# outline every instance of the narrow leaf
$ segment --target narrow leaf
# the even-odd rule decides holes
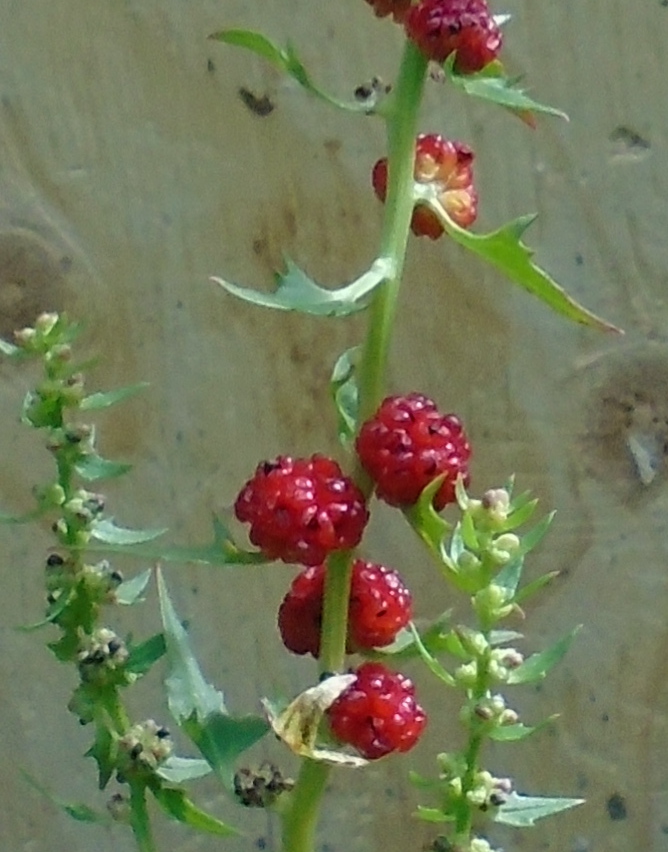
[[[180,784],[190,780],[194,780],[205,776],[211,773],[211,767],[207,761],[199,758],[185,758],[172,755],[156,769],[156,775],[171,783]]]
[[[123,605],[133,605],[143,600],[143,593],[150,580],[152,572],[150,568],[130,579],[123,582],[116,588],[114,595],[116,603]]]
[[[91,525],[91,535],[97,540],[109,544],[124,546],[152,541],[165,533],[167,529],[156,529],[136,530],[117,526],[112,518],[93,521]]]
[[[170,711],[180,725],[194,714],[199,719],[204,719],[211,713],[226,713],[223,694],[206,682],[193,653],[187,634],[175,611],[162,576],[162,572],[157,568],[156,573],[160,603],[160,607],[169,664],[169,673],[165,681]]]
[[[125,463],[116,462],[102,458],[96,452],[90,452],[80,458],[75,464],[75,469],[82,478],[87,481],[94,481],[100,479],[109,479],[118,477],[126,473],[131,469],[132,465]]]
[[[316,316],[331,316],[342,317],[361,311],[367,306],[369,294],[381,283],[391,277],[393,265],[389,259],[383,258],[376,260],[368,271],[351,283],[338,289],[329,290],[319,286],[288,258],[286,258],[286,271],[276,275],[276,290],[271,294],[241,287],[217,277],[210,278],[232,294],[243,300],[257,305],[280,310],[293,311]]]
[[[550,648],[529,657],[519,666],[511,671],[508,680],[508,684],[518,684],[535,682],[544,678],[547,673],[564,657],[582,626],[578,626]]]
[[[153,664],[165,655],[166,651],[166,643],[163,633],[159,633],[139,644],[135,645],[130,648],[129,655],[124,667],[125,670],[132,673],[142,675],[149,671]]]
[[[330,382],[330,392],[335,405],[337,415],[339,440],[345,448],[349,446],[357,431],[358,409],[358,388],[355,374],[356,364],[356,357],[359,351],[359,346],[347,350],[340,356],[335,365]]]
[[[444,813],[440,808],[430,808],[418,805],[415,815],[422,820],[431,823],[439,823],[450,822],[454,820],[454,816],[449,814]]]
[[[22,353],[24,350],[14,344],[11,343],[0,338],[0,353],[7,356],[11,357],[15,357]]]
[[[539,819],[559,813],[584,803],[585,799],[539,797],[523,796],[513,792],[504,804],[499,807],[493,818],[495,822],[518,827],[531,827]]]
[[[553,571],[539,577],[526,585],[517,591],[513,599],[513,603],[520,605],[546,586],[559,575],[559,571]]]
[[[67,594],[63,592],[60,596],[54,603],[50,604],[45,617],[40,621],[27,625],[18,626],[16,629],[22,632],[31,632],[54,622],[58,617],[65,610],[72,599],[72,594]]]
[[[347,111],[368,113],[368,109],[362,103],[342,101],[328,94],[316,85],[297,56],[291,45],[284,49],[278,47],[262,34],[248,30],[228,29],[209,35],[210,39],[247,49],[278,67],[282,71],[290,76],[309,93],[334,106]]]
[[[82,400],[79,406],[80,409],[89,411],[105,409],[138,393],[150,385],[146,382],[142,382],[134,385],[124,387],[110,391],[93,393]]]
[[[55,806],[77,821],[81,822],[98,824],[109,826],[112,821],[108,814],[101,813],[83,803],[74,803],[68,802],[58,797],[38,782],[22,769],[22,773],[27,783],[48,800]]]
[[[489,737],[493,740],[499,742],[515,742],[525,739],[538,731],[558,718],[558,714],[554,714],[546,719],[538,725],[534,726],[527,726],[521,723],[500,726],[493,729],[489,732]]]
[[[152,789],[153,795],[166,814],[176,820],[197,830],[221,836],[229,836],[238,834],[237,830],[197,807],[187,796],[184,790],[166,787]]]
[[[440,680],[450,686],[455,686],[456,683],[454,678],[438,661],[428,650],[423,643],[421,638],[415,627],[411,623],[411,630],[413,634],[413,638],[420,655],[431,672]]]
[[[513,559],[500,570],[494,579],[494,584],[506,590],[514,595],[520,583],[524,565],[524,559],[521,555]]]
[[[500,270],[514,283],[536,296],[557,313],[575,322],[606,331],[621,333],[621,330],[586,309],[565,293],[549,274],[532,262],[533,251],[520,240],[523,234],[536,217],[532,215],[521,217],[488,234],[474,234],[456,225],[438,202],[425,196],[423,200],[436,212],[444,228],[453,239]],[[429,186],[425,191],[429,195]]]

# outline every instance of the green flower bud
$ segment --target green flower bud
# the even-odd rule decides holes
[[[59,317],[58,313],[50,313],[46,312],[39,315],[35,323],[35,328],[41,335],[46,336],[52,331],[58,321]]]
[[[477,681],[478,669],[477,663],[475,660],[471,662],[460,666],[455,670],[454,675],[457,684],[468,689],[474,687]]]

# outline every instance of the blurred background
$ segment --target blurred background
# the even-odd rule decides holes
[[[41,310],[64,310],[87,325],[81,349],[99,359],[89,378],[90,391],[148,380],[148,391],[98,419],[100,452],[134,464],[133,474],[106,487],[110,512],[125,526],[169,526],[171,540],[203,543],[210,535],[210,513],[228,506],[259,460],[282,453],[338,452],[326,383],[338,354],[361,339],[362,320],[326,321],[268,312],[236,301],[207,280],[216,273],[246,286],[268,287],[285,251],[320,282],[333,285],[355,278],[373,260],[382,214],[370,188],[370,168],[385,151],[381,122],[339,112],[310,98],[260,59],[206,39],[221,27],[256,27],[283,45],[290,39],[316,80],[343,98],[375,74],[391,82],[401,47],[400,31],[387,20],[378,22],[362,0],[231,0],[185,4],[176,0],[3,0],[0,45],[0,335],[31,323]],[[622,339],[571,325],[445,240],[412,241],[392,354],[389,390],[421,390],[463,418],[474,445],[473,488],[479,493],[516,473],[518,486],[535,491],[544,510],[558,509],[551,533],[528,565],[529,576],[556,569],[561,576],[526,613],[527,649],[541,649],[580,622],[584,626],[566,660],[540,688],[518,690],[511,701],[529,723],[560,711],[560,721],[531,741],[489,753],[490,769],[513,776],[520,792],[586,797],[587,805],[526,831],[489,835],[507,849],[589,852],[668,849],[668,529],[665,455],[668,438],[668,217],[667,2],[509,0],[494,11],[512,13],[502,58],[536,98],[566,110],[571,122],[542,117],[534,132],[505,112],[432,83],[426,99],[422,129],[464,140],[475,149],[482,231],[529,211],[541,214],[526,236],[541,263],[582,303],[627,331]],[[0,554],[0,759],[1,763],[0,848],[9,852],[131,852],[131,834],[75,824],[25,782],[22,769],[62,799],[104,807],[92,761],[82,758],[90,736],[65,709],[76,673],[58,665],[43,644],[52,633],[17,633],[16,626],[40,619],[47,528],[3,527]],[[233,712],[256,712],[260,695],[294,694],[313,680],[313,662],[283,653],[274,613],[295,571],[285,566],[241,569],[169,566],[167,579],[208,677],[224,689]],[[337,772],[322,822],[322,852],[405,852],[422,848],[435,831],[411,818],[418,798],[406,778],[409,766],[429,775],[434,753],[457,745],[456,708],[430,673],[411,667],[432,723],[417,751],[362,772]],[[38,435],[17,424],[22,397],[35,377],[30,368],[0,362],[0,507],[9,513],[29,507],[31,486],[52,474]],[[396,566],[412,584],[419,617],[427,619],[456,604],[400,518],[380,510],[365,544],[366,556]],[[277,827],[262,813],[243,811],[226,802],[215,782],[203,781],[193,790],[199,803],[244,828],[244,838],[224,843],[160,821],[161,851],[278,850]],[[169,722],[158,671],[128,695],[136,717]],[[159,625],[153,596],[116,623],[143,635]],[[293,763],[268,737],[252,755]],[[147,566],[117,560],[127,574]]]

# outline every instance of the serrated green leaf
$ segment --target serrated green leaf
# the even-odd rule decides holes
[[[115,770],[116,744],[111,735],[110,731],[106,727],[96,726],[95,739],[92,745],[85,753],[85,757],[91,757],[96,761],[98,768],[98,785],[100,790],[105,789]]]
[[[188,636],[175,611],[160,569],[156,569],[156,574],[163,627],[169,665],[169,673],[165,682],[169,708],[179,725],[194,715],[196,719],[204,719],[211,714],[226,712],[223,695],[205,680],[191,648]]]
[[[433,196],[434,189],[425,184],[416,193],[416,197],[427,203],[435,212],[448,234],[458,243],[500,270],[513,282],[537,297],[557,313],[577,323],[593,327],[604,331],[621,333],[620,329],[597,316],[579,304],[563,290],[549,274],[532,262],[533,251],[522,242],[521,236],[535,219],[534,215],[523,216],[506,224],[496,231],[486,234],[476,234],[461,228],[451,220],[442,206]]]
[[[542,652],[530,656],[519,666],[511,671],[507,683],[512,684],[518,684],[535,682],[544,678],[547,673],[565,656],[581,626],[577,626],[572,631],[549,648]]]
[[[91,411],[104,409],[135,395],[150,385],[146,382],[142,382],[134,385],[128,386],[105,392],[100,392],[94,393],[84,398],[79,405],[80,410]]]
[[[534,726],[527,726],[521,723],[500,726],[492,729],[489,733],[489,737],[493,740],[499,742],[515,742],[525,739],[543,728],[554,721],[558,718],[558,714],[554,714],[546,719],[538,725]]]
[[[355,374],[356,364],[356,357],[359,351],[359,346],[347,350],[340,356],[335,365],[330,382],[330,392],[336,408],[339,440],[345,448],[350,445],[357,432],[358,408],[358,388]]]
[[[184,790],[166,787],[152,789],[153,795],[166,814],[176,820],[197,830],[221,836],[231,836],[240,833],[235,829],[197,807],[188,797]]]
[[[121,527],[116,525],[113,518],[105,518],[107,519],[94,520],[91,525],[91,533],[92,537],[101,542],[123,546],[130,545],[152,541],[165,533],[167,529],[154,529],[138,530]]]
[[[165,655],[166,651],[166,644],[163,632],[154,635],[148,639],[130,648],[128,658],[124,666],[125,671],[136,674],[143,675],[151,668],[154,663]]]
[[[368,304],[367,298],[376,287],[392,276],[393,264],[391,260],[382,257],[373,263],[370,269],[352,283],[337,289],[329,290],[319,286],[288,258],[286,258],[286,271],[276,275],[276,290],[271,294],[241,287],[217,277],[211,279],[232,294],[243,300],[260,306],[287,311],[294,311],[316,316],[327,316],[344,317],[363,310]]]
[[[204,777],[212,772],[211,768],[208,762],[200,758],[185,758],[172,755],[156,769],[156,775],[171,783],[178,784]]]
[[[144,600],[142,596],[151,577],[152,569],[146,569],[145,571],[128,580],[121,583],[116,589],[114,593],[115,602],[122,605],[133,605]]]
[[[77,821],[82,822],[99,824],[107,826],[111,824],[112,820],[108,814],[101,813],[89,806],[83,803],[72,803],[64,800],[54,794],[38,782],[22,769],[21,771],[27,783],[59,809]]]
[[[220,780],[229,791],[233,790],[235,763],[238,757],[263,737],[269,730],[269,724],[264,717],[250,715],[235,717],[216,711],[200,721],[194,717],[184,721],[182,727],[199,750]]]
[[[417,650],[425,663],[432,673],[440,680],[449,686],[455,686],[456,682],[454,678],[438,661],[429,651],[425,646],[418,632],[412,623],[410,627]]]
[[[116,478],[128,472],[132,468],[131,464],[116,462],[102,458],[96,452],[89,452],[78,459],[74,466],[78,474],[86,481],[93,481],[101,479],[107,479]]]
[[[185,545],[153,544],[149,542],[140,542],[136,544],[96,544],[92,541],[86,545],[86,551],[91,553],[110,554],[118,553],[128,556],[160,562],[192,563],[205,564],[211,566],[232,566],[265,564],[271,560],[258,551],[246,551],[238,547],[221,521],[214,516],[213,521],[214,534],[212,543],[201,545]]]
[[[512,792],[504,804],[500,806],[493,816],[495,822],[521,828],[533,826],[537,820],[559,813],[584,803],[585,799],[567,798],[554,798],[525,796]]]
[[[498,62],[492,63],[476,74],[457,74],[454,69],[456,54],[452,53],[444,64],[444,69],[449,80],[468,95],[495,103],[518,115],[526,123],[534,127],[533,113],[541,113],[569,120],[567,114],[559,109],[542,104],[529,97],[526,92],[517,86],[518,80],[506,76],[502,65]]]
[[[262,34],[248,30],[228,29],[209,35],[210,39],[247,49],[265,59],[296,80],[306,91],[331,105],[347,111],[369,113],[369,108],[358,102],[351,102],[343,101],[330,95],[316,85],[297,56],[293,48],[290,44],[284,49],[278,47]]]

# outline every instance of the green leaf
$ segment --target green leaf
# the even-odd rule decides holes
[[[37,392],[29,391],[26,395],[22,404],[21,417],[21,423],[38,428],[44,428],[48,427],[57,428],[61,425],[62,410],[60,401],[54,396],[50,396],[44,400]]]
[[[535,682],[541,680],[565,655],[582,626],[578,626],[557,642],[550,648],[529,657],[519,666],[511,671],[507,683],[512,684],[518,684]]]
[[[352,102],[342,101],[330,95],[318,87],[313,81],[290,44],[284,49],[278,47],[262,34],[248,30],[228,29],[209,35],[210,39],[245,48],[268,61],[290,76],[309,93],[330,104],[346,111],[369,113],[369,108],[358,102]]]
[[[160,604],[169,664],[169,673],[165,683],[170,711],[179,724],[197,746],[216,774],[230,790],[233,786],[234,762],[238,756],[261,738],[270,728],[265,718],[252,716],[232,717],[226,711],[223,694],[206,682],[192,651],[187,635],[176,614],[159,568],[157,574]]]
[[[160,569],[156,569],[156,574],[163,627],[169,665],[169,673],[165,681],[169,710],[180,725],[194,714],[199,719],[205,719],[209,714],[226,712],[223,695],[205,680],[194,655],[186,632],[175,611]]]
[[[556,513],[552,512],[546,516],[534,527],[522,536],[521,545],[521,552],[525,554],[531,551],[540,543],[550,527]]]
[[[203,777],[211,773],[211,767],[207,761],[199,758],[185,758],[172,755],[156,769],[156,775],[171,783],[178,784]]]
[[[514,508],[509,514],[505,522],[500,526],[500,531],[509,531],[514,530],[526,523],[532,516],[538,504],[538,499],[531,499]],[[548,515],[547,527],[552,520],[552,516]],[[527,550],[522,551],[527,553]]]
[[[521,238],[525,231],[535,219],[534,215],[523,216],[488,234],[474,234],[460,227],[452,221],[438,201],[427,196],[433,195],[434,189],[425,184],[415,196],[428,204],[438,216],[444,228],[455,241],[499,269],[513,282],[537,297],[557,313],[575,322],[606,331],[621,333],[618,328],[590,312],[565,293],[549,274],[532,262],[533,251],[522,242]]]
[[[235,717],[219,712],[214,712],[201,721],[191,718],[183,722],[182,727],[199,750],[225,787],[231,792],[234,784],[235,763],[238,757],[263,737],[269,730],[269,724],[264,717],[251,715]]]
[[[553,571],[539,577],[526,585],[517,591],[513,599],[513,603],[520,605],[527,600],[555,579],[559,575],[559,571]]]
[[[98,766],[98,785],[100,790],[104,789],[110,780],[115,769],[116,757],[116,744],[112,737],[110,732],[106,727],[96,726],[95,739],[92,745],[85,753],[85,757],[92,757],[96,762]]]
[[[16,516],[0,513],[0,524],[22,524],[30,522],[42,516],[46,512],[49,507],[42,505],[38,505],[35,509],[23,515]]]
[[[217,277],[211,279],[229,292],[245,301],[261,306],[288,311],[295,311],[316,316],[331,316],[342,317],[361,311],[367,306],[369,294],[381,283],[391,277],[394,266],[389,259],[381,258],[375,261],[370,269],[352,283],[334,290],[325,289],[316,284],[299,268],[290,259],[286,258],[286,272],[276,275],[276,290],[271,294],[241,287]]]
[[[405,508],[403,512],[410,525],[436,558],[438,562],[443,564],[450,572],[454,573],[454,567],[445,556],[443,546],[445,538],[452,530],[452,526],[436,512],[433,503],[434,497],[440,488],[445,478],[445,474],[438,477],[423,489],[417,502],[412,506]]]
[[[166,654],[166,645],[165,638],[163,633],[158,633],[143,642],[133,646],[130,648],[128,658],[125,664],[124,669],[129,672],[136,674],[143,675],[151,668],[154,663]]]
[[[433,654],[446,650],[450,651],[450,639],[453,635],[451,631],[446,632],[451,616],[451,609],[436,618],[425,628],[418,633],[424,647]],[[414,638],[413,631],[405,628],[400,631],[392,644],[375,649],[371,656],[377,659],[382,659],[391,655],[395,661],[403,661],[421,656]]]
[[[494,579],[494,585],[495,585],[507,590],[514,595],[521,580],[524,564],[524,557],[520,555],[519,557],[515,557],[500,570]]]
[[[197,807],[187,796],[184,790],[166,787],[152,789],[153,795],[166,814],[176,820],[197,830],[221,836],[236,835],[240,832]]]
[[[151,569],[146,569],[145,571],[128,580],[121,583],[116,589],[114,593],[115,602],[122,605],[133,605],[144,600],[143,595],[152,573]]]
[[[82,822],[99,824],[107,826],[111,825],[112,821],[109,815],[98,811],[83,803],[72,803],[62,799],[54,794],[38,782],[27,773],[21,770],[24,777],[28,784],[58,808],[77,821]]]
[[[488,735],[493,740],[499,742],[515,742],[525,739],[531,735],[557,719],[559,714],[553,714],[538,725],[534,726],[527,726],[521,723],[499,726],[490,730]]]
[[[22,348],[0,338],[0,353],[7,356],[12,357],[16,357],[23,353]]]
[[[468,95],[495,103],[509,110],[518,116],[532,128],[536,124],[532,114],[536,112],[555,116],[569,121],[566,113],[556,108],[536,102],[517,86],[518,78],[508,78],[505,74],[503,67],[500,62],[493,62],[476,74],[457,74],[453,68],[457,57],[453,52],[444,63],[444,69],[450,81]]]
[[[87,481],[94,481],[100,479],[109,479],[118,477],[126,473],[131,469],[132,465],[125,463],[116,462],[102,458],[96,452],[89,452],[79,458],[75,464],[75,469],[82,478]]]
[[[86,552],[107,554],[120,553],[124,555],[161,562],[192,563],[206,564],[212,566],[230,566],[266,564],[270,560],[259,551],[244,551],[236,545],[224,524],[214,515],[213,522],[214,535],[211,543],[203,545],[185,545],[153,544],[143,541],[136,544],[122,544],[112,543],[96,544],[92,542],[86,545]]]
[[[155,529],[137,530],[120,527],[116,525],[113,518],[107,518],[93,521],[91,525],[91,534],[97,540],[106,543],[123,546],[130,545],[152,541],[165,533],[167,529]]]
[[[91,411],[105,409],[138,393],[150,385],[146,382],[142,382],[134,385],[128,386],[105,392],[100,392],[94,393],[84,398],[79,405],[80,410]]]
[[[524,635],[516,631],[512,630],[498,629],[500,630],[492,630],[488,638],[490,646],[496,647],[523,639]]]
[[[46,615],[42,620],[28,625],[19,625],[16,629],[22,632],[32,632],[54,622],[64,611],[72,599],[72,593],[62,592],[60,596],[56,601],[49,605]]]
[[[517,827],[531,827],[539,819],[559,813],[584,803],[585,799],[537,797],[524,796],[513,792],[504,804],[500,806],[493,816],[495,822]]]
[[[413,638],[420,655],[431,672],[440,680],[449,686],[455,686],[456,682],[454,678],[438,661],[429,651],[425,646],[418,632],[411,622],[410,628],[413,634]]]
[[[330,382],[330,392],[334,402],[337,414],[339,440],[345,448],[352,443],[357,431],[358,409],[358,388],[355,374],[356,366],[356,359],[361,347],[354,347],[347,350],[340,356],[335,365]]]
[[[454,821],[454,815],[444,813],[440,808],[430,808],[418,805],[415,815],[417,818],[430,823],[441,823]]]

